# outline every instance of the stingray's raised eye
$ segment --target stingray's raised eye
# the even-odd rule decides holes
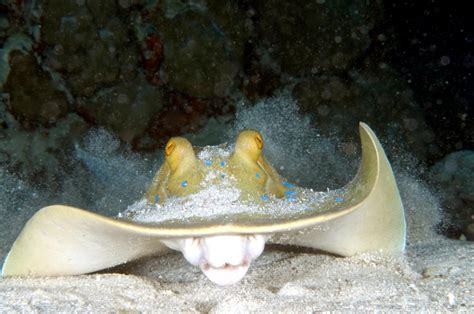
[[[263,147],[263,139],[261,135],[259,134],[258,133],[255,137],[255,142],[256,140],[257,146],[260,149],[264,148]]]
[[[166,156],[170,156],[170,155],[174,150],[176,146],[176,143],[173,141],[169,141],[166,146],[165,148],[165,152]]]

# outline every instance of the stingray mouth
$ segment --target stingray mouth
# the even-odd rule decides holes
[[[264,248],[266,237],[261,235],[218,235],[216,236],[188,238],[174,241],[173,240],[163,241],[169,248],[180,250],[187,261],[191,264],[199,267],[206,277],[213,282],[219,285],[229,285],[234,284],[241,280],[248,271],[251,261],[257,258],[262,252]]]
[[[225,265],[220,267],[214,267],[212,266],[208,263],[204,263],[200,266],[201,270],[206,271],[211,268],[215,269],[216,270],[221,270],[232,271],[238,269],[242,267],[246,267],[248,268],[250,264],[248,261],[244,261],[243,263],[237,265],[233,265],[228,263],[225,263]]]
[[[208,279],[215,283],[219,285],[229,285],[234,284],[240,281],[244,277],[248,270],[250,265],[249,261],[246,260],[240,264],[234,265],[227,263],[220,267],[212,267],[209,263],[205,262],[200,265],[201,270]]]

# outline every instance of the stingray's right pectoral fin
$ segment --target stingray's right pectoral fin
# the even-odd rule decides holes
[[[360,132],[362,147],[362,163],[356,178],[346,187],[346,191],[339,199],[342,205],[328,211],[327,218],[316,224],[299,230],[286,236],[286,240],[280,242],[309,247],[344,256],[349,256],[359,253],[370,251],[380,251],[390,253],[402,252],[405,246],[406,230],[404,211],[399,192],[390,164],[379,141],[373,131],[366,124],[360,123]],[[353,203],[344,209],[344,202]]]

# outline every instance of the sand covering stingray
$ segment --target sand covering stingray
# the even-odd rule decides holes
[[[165,147],[166,159],[153,181],[147,195],[148,205],[143,209],[132,208],[123,215],[126,219],[110,218],[80,209],[61,205],[55,205],[42,208],[29,220],[13,245],[3,265],[2,275],[58,276],[88,273],[118,265],[141,257],[158,253],[170,248],[180,250],[190,263],[198,266],[213,281],[219,284],[235,283],[244,276],[252,260],[259,256],[266,241],[310,247],[345,256],[367,251],[380,250],[389,253],[403,251],[405,244],[405,221],[403,208],[391,167],[377,137],[367,125],[360,123],[362,162],[356,177],[341,190],[319,193],[284,182],[263,156],[263,139],[257,131],[245,130],[238,137],[233,152],[214,150],[203,150],[196,156],[194,149],[188,141],[182,138],[172,138]],[[183,209],[182,215],[150,221],[148,214],[171,208]],[[234,209],[229,212],[210,211],[213,215],[200,215],[195,199],[205,200],[199,206]]]

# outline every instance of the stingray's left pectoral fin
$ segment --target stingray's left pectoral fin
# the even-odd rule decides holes
[[[68,206],[56,205],[43,208],[36,213],[27,223],[14,243],[4,263],[2,270],[2,276],[54,276],[84,274],[108,268],[145,256],[166,250],[165,246],[156,238],[145,234],[141,234],[124,222]]]
[[[283,241],[279,241],[277,236],[277,242],[309,247],[344,256],[349,256],[359,253],[371,251],[379,251],[389,253],[401,252],[405,249],[406,226],[404,210],[394,175],[391,166],[379,141],[373,131],[366,124],[360,123],[360,133],[362,148],[362,163],[357,175],[337,200],[340,204],[335,203],[334,208],[327,210],[327,214],[321,213],[320,223],[286,234]]]

